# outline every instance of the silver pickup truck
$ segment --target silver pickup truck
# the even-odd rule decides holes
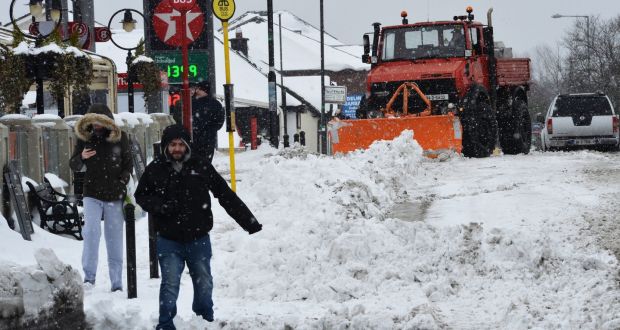
[[[608,97],[604,93],[593,93],[565,94],[557,95],[551,103],[546,115],[543,129],[541,135],[543,149],[548,151],[580,147],[593,147],[610,150],[617,150],[619,145],[619,119]]]

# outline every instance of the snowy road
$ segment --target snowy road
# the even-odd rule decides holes
[[[215,323],[209,324],[191,313],[192,290],[189,275],[184,275],[175,323],[179,329],[498,329],[576,329],[620,329],[620,269],[616,258],[620,256],[620,225],[618,191],[620,180],[620,154],[581,151],[470,159],[455,157],[442,162],[423,158],[419,146],[404,136],[390,143],[380,143],[367,152],[340,157],[323,157],[295,149],[277,153],[267,148],[237,155],[239,175],[238,192],[265,226],[261,233],[249,237],[216,205],[214,209],[216,222],[212,234],[214,257],[212,263],[215,285]],[[126,293],[109,293],[106,266],[101,265],[96,287],[85,294],[86,317],[99,329],[151,329],[156,322],[159,279],[149,280],[146,220],[137,221],[138,266],[138,299],[126,300]],[[61,242],[56,250],[59,257],[79,269],[80,244]],[[215,159],[216,168],[226,171],[228,158],[219,154]],[[106,260],[103,247],[100,260]]]

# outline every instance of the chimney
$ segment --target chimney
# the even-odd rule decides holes
[[[242,52],[247,59],[248,56],[248,38],[243,38],[242,32],[241,29],[237,29],[235,34],[235,38],[230,39],[231,44],[231,48],[236,51]]]

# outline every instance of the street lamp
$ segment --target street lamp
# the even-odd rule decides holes
[[[39,28],[36,36],[25,34],[19,27],[16,22],[13,14],[14,6],[17,0],[12,0],[10,6],[10,19],[14,30],[15,30],[24,37],[35,40],[35,46],[38,48],[47,37],[54,33],[62,21],[62,6],[59,0],[52,0],[52,8],[50,14],[54,24],[54,28],[47,34],[43,34]],[[35,63],[32,64],[34,68],[36,87],[36,102],[37,114],[43,114],[44,110],[43,71],[40,67],[41,64],[35,59]],[[33,24],[35,17],[40,16],[43,12],[42,0],[29,0],[29,11],[33,18]]]
[[[591,69],[590,60],[591,56],[590,51],[590,33],[589,28],[590,24],[589,23],[590,17],[587,15],[567,15],[557,14],[557,13],[551,16],[551,17],[555,19],[568,17],[569,18],[585,18],[586,20],[586,40],[587,62],[587,66],[589,81],[588,81],[590,84],[591,80]]]
[[[110,41],[117,47],[124,50],[127,50],[126,67],[127,65],[127,81],[128,87],[127,91],[128,97],[128,111],[133,114],[134,110],[134,95],[133,78],[131,73],[132,55],[132,51],[142,46],[145,40],[141,40],[139,44],[134,47],[125,47],[118,44],[114,39],[114,34],[110,32]],[[132,32],[135,28],[137,20],[133,19],[132,12],[136,13],[141,16],[144,21],[144,15],[135,9],[121,9],[114,13],[111,17],[106,28],[111,31],[111,25],[114,18],[118,13],[124,12],[123,20],[118,23],[122,23],[123,30],[127,32]]]

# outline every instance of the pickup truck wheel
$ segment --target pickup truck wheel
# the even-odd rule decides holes
[[[500,144],[504,154],[517,154],[521,153],[525,154],[529,153],[531,146],[532,129],[531,128],[531,121],[526,102],[520,99],[516,99],[513,103],[512,113],[503,120],[500,121]]]
[[[466,110],[461,117],[461,123],[463,127],[463,147],[462,152],[465,157],[470,157],[481,158],[490,156],[495,146],[497,134],[497,122],[493,111],[489,103],[485,101],[479,101],[476,106],[471,109]]]

